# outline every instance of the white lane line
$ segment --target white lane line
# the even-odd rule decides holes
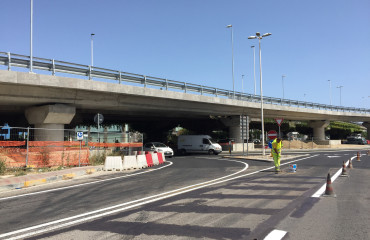
[[[124,203],[109,207],[78,215],[54,221],[10,232],[0,235],[0,238],[8,237],[17,234],[29,231],[36,230],[32,232],[6,239],[22,239],[28,237],[48,231],[54,230],[68,226],[87,221],[122,211],[164,199],[184,193],[192,191],[220,183],[221,182],[225,182],[225,180],[219,181],[247,170],[249,166],[248,164],[240,161],[234,160],[221,160],[224,161],[229,161],[238,162],[244,164],[245,166],[242,170],[226,176],[212,180],[197,184],[181,188],[167,192]],[[112,210],[110,212],[103,212],[108,210]],[[51,225],[59,224],[56,226],[51,226]],[[91,214],[101,213],[96,215]],[[86,217],[81,219],[76,218]],[[78,220],[70,221],[74,219]],[[122,207],[124,208],[117,208]]]
[[[321,188],[314,193],[311,197],[318,198],[322,196],[326,189],[327,182],[326,184],[325,182],[325,184],[321,186]],[[333,183],[341,173],[342,172],[342,168],[340,168],[331,178],[331,182]],[[346,163],[345,161],[345,166],[348,166],[349,162],[349,159]],[[351,158],[351,162],[355,157],[357,156],[355,156]]]
[[[264,239],[265,240],[279,240],[283,238],[286,234],[287,233],[286,231],[278,230],[274,229],[276,230],[271,231]]]
[[[140,172],[122,176],[118,177],[111,178],[107,179],[99,180],[91,182],[79,184],[74,185],[70,186],[63,187],[52,189],[41,191],[13,196],[1,198],[0,197],[0,201],[23,197],[28,196],[40,194],[44,193],[57,191],[67,189],[74,188],[87,185],[104,182],[118,179],[131,177],[134,176],[142,174],[149,173],[153,171],[155,171],[171,166],[173,163],[170,161],[165,161],[169,163],[169,165],[167,165],[154,169],[152,169]]]

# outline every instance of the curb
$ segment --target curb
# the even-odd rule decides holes
[[[64,172],[60,171],[50,172],[42,174],[37,174],[29,175],[18,177],[14,177],[6,179],[0,179],[0,192],[5,191],[16,189],[20,189],[29,187],[58,181],[67,180],[73,179],[73,178],[85,175],[89,175],[99,171],[103,171],[103,166],[97,166],[95,167],[86,167],[83,169],[74,168],[65,170]]]

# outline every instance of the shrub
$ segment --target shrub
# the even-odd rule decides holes
[[[6,163],[4,159],[0,159],[0,175],[4,175],[4,174],[6,170]]]
[[[93,165],[100,165],[104,164],[106,156],[106,152],[96,151],[98,152],[96,152],[90,156],[89,160],[92,166]]]

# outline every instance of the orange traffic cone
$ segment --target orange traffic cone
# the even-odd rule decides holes
[[[343,160],[342,171],[342,172],[340,176],[344,176],[347,177],[348,175],[346,169],[345,163]]]
[[[357,152],[357,161],[361,161],[360,158],[360,152]]]
[[[331,179],[330,173],[328,173],[327,178],[327,183],[325,192],[323,196],[331,196],[336,197],[336,196],[333,189]]]
[[[349,163],[347,167],[347,168],[352,169],[353,168],[351,159],[349,159]]]

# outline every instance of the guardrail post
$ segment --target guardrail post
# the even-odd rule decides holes
[[[146,76],[144,76],[144,87],[146,87]]]
[[[216,87],[215,90],[215,96],[218,97],[218,92]]]
[[[165,79],[166,83],[166,90],[168,90],[168,79]]]
[[[203,86],[201,86],[201,95],[203,95]]]
[[[121,71],[119,71],[119,84],[121,84]]]
[[[186,94],[187,92],[187,85],[185,81],[184,86],[184,90]]]
[[[55,76],[55,61],[56,60],[52,59],[52,75]]]
[[[7,53],[8,57],[8,71],[12,70],[11,69],[11,56],[10,52]]]

